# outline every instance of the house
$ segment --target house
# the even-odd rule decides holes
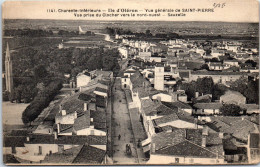
[[[167,102],[163,102],[163,104],[170,108],[176,108],[180,111],[182,111],[182,110],[190,114],[191,115],[193,110],[191,106],[189,104],[178,101],[174,102],[169,102],[171,103]]]
[[[240,92],[228,90],[229,91],[226,91],[224,95],[220,96],[220,103],[236,104],[238,105],[241,104],[246,104],[246,97],[241,94]]]
[[[176,91],[177,97],[177,99],[178,101],[186,103],[187,101],[187,96],[184,90],[178,90]]]
[[[245,112],[248,114],[259,114],[260,113],[259,106],[260,105],[254,104],[242,104],[238,105],[243,109],[247,111]]]
[[[251,163],[259,163],[260,154],[259,133],[250,133],[248,137],[248,145],[247,150],[248,162]]]
[[[138,56],[137,57],[145,61],[145,62],[150,60],[151,54],[151,52],[139,52]]]
[[[25,146],[24,143],[26,140],[26,136],[5,136],[3,141],[3,154],[6,155],[12,155],[17,156],[21,155],[25,152],[26,152]]]
[[[189,81],[195,81],[199,78],[210,77],[213,79],[214,83],[220,83],[226,85],[228,85],[229,82],[232,82],[238,80],[240,77],[247,76],[247,73],[239,72],[233,72],[209,71],[199,70],[201,71],[191,71],[191,72],[190,76]]]
[[[76,80],[77,88],[84,86],[85,86],[90,82],[91,78],[90,73],[89,73],[85,71],[81,72],[83,73],[79,73],[76,77]]]
[[[225,51],[224,50],[212,49],[211,52],[212,57],[216,57],[216,58],[220,56],[224,56],[225,55]]]
[[[122,58],[127,59],[129,54],[128,48],[126,47],[119,47],[118,50],[119,52],[122,56]]]
[[[45,159],[46,156],[49,155],[56,153],[62,153],[66,150],[87,144],[88,145],[99,149],[106,150],[106,136],[80,136],[76,135],[68,136],[58,136],[55,132],[53,136],[53,134],[44,135],[32,134],[33,135],[27,137],[27,139],[25,143],[25,148],[26,152],[23,153],[25,154],[19,155],[19,158],[26,160],[28,160],[34,162],[39,162]]]
[[[224,68],[221,62],[208,62],[208,66],[210,70],[223,70]]]
[[[169,126],[176,128],[182,129],[180,128],[196,129],[200,128],[201,130],[202,126],[197,124],[199,123],[195,121],[197,120],[187,113],[183,112],[176,112],[169,115],[165,115],[165,116],[159,118],[153,119],[153,127],[155,128],[155,132],[159,132],[162,127]]]
[[[164,102],[173,102],[174,100],[172,96],[166,93],[160,93],[153,95],[151,98],[154,100],[158,100]]]
[[[220,109],[222,106],[222,104],[220,103],[196,103],[195,105],[194,103],[195,112],[194,110],[193,114],[200,115],[216,115],[220,113]]]
[[[177,130],[166,132],[158,133],[152,137],[150,154],[150,158],[148,164],[179,164],[193,164],[191,165],[198,164],[224,164],[224,153],[222,140],[218,133],[209,133],[200,129],[177,129]]]
[[[250,155],[249,151],[250,143],[249,139],[250,139],[249,135],[252,133],[256,133],[259,134],[259,129],[258,125],[246,117],[221,116],[211,116],[209,120],[209,121],[206,122],[206,125],[217,132],[225,134],[224,135],[224,148],[226,156],[226,161],[231,162],[244,162],[250,159]]]
[[[129,78],[126,74],[125,76],[122,76],[121,79],[121,88],[124,89],[132,89],[131,86],[132,88],[132,84],[130,80],[130,76]]]
[[[157,56],[153,55],[151,56],[149,61],[152,62],[162,62],[162,57],[161,56]]]
[[[135,69],[129,68],[131,69],[127,69],[123,74],[124,76],[128,76],[130,79],[130,76],[134,74],[136,71]]]
[[[192,99],[192,102],[195,103],[210,103],[212,100],[212,94],[207,94],[199,96],[199,92],[196,92],[196,97]]]
[[[177,109],[172,109],[164,105],[159,101],[155,100],[155,101],[150,100],[152,99],[143,99],[141,102],[141,111],[140,109],[141,115],[141,119],[143,122],[144,127],[148,137],[149,139],[154,133],[155,135],[155,130],[154,125],[152,121],[154,119],[162,117],[166,115],[169,115],[177,111]]]
[[[228,67],[233,67],[231,66],[239,67],[238,61],[236,60],[224,60],[223,63],[225,65]]]

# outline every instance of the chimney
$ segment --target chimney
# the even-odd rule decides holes
[[[198,118],[196,118],[195,117],[194,122],[195,129],[198,129]]]
[[[58,136],[56,130],[54,133],[54,139],[57,140]]]
[[[223,139],[224,135],[224,133],[223,132],[219,132],[219,138]]]
[[[84,103],[84,112],[87,112],[88,110],[88,104],[86,103]]]
[[[184,136],[186,140],[187,138],[187,129],[185,129]]]
[[[30,141],[30,137],[28,135],[26,138],[27,143],[28,142]]]
[[[59,105],[59,109],[61,112],[62,108],[62,104]]]
[[[74,115],[75,120],[77,117],[77,112],[75,110]]]
[[[57,126],[57,132],[60,133],[60,123],[58,123]]]
[[[206,136],[203,136],[202,139],[202,147],[206,147]]]
[[[208,127],[204,125],[203,128],[202,136],[203,135],[204,136],[208,136]]]
[[[195,92],[195,98],[199,97],[199,92]]]
[[[62,116],[65,116],[66,114],[66,110],[62,110]]]
[[[93,122],[93,118],[89,118],[92,120],[89,121]]]
[[[154,143],[152,143],[152,153],[155,153],[156,149],[156,144]]]

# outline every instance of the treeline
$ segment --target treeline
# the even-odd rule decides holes
[[[42,37],[51,36],[55,35],[55,33],[51,30],[33,29],[30,29],[26,28],[28,29],[16,29],[4,30],[4,36],[17,36],[34,37]],[[79,31],[73,31],[63,30],[59,30],[58,33],[56,33],[56,35],[63,36],[72,36],[79,35],[79,33]],[[84,34],[80,34],[81,35],[91,36],[95,35],[95,33],[90,31],[86,31]]]
[[[35,37],[41,37],[53,35],[53,32],[50,30],[32,29],[12,29],[8,30],[4,30],[4,36],[20,36]]]
[[[167,40],[170,39],[178,38],[182,38],[179,34],[175,33],[162,33],[152,34],[150,30],[146,30],[145,32],[133,32],[129,30],[125,30],[121,28],[117,28],[107,27],[105,29],[105,33],[108,33],[109,35],[113,35],[113,36],[117,34],[120,35],[135,35],[135,38],[158,38]]]
[[[49,104],[54,98],[62,87],[62,81],[60,80],[54,80],[56,81],[51,81],[43,90],[39,91],[37,95],[31,103],[24,111],[22,115],[22,120],[24,124],[31,124],[31,122],[35,120],[45,107],[47,107]]]
[[[112,71],[118,71],[119,67],[117,59],[119,58],[119,54],[117,49],[107,49],[102,47],[98,48],[85,48],[87,49],[71,48],[59,49],[55,47],[51,47],[48,45],[44,45],[44,41],[41,46],[35,47],[29,47],[23,48],[12,54],[13,64],[14,88],[12,94],[5,92],[3,95],[3,100],[6,101],[16,102],[18,103],[23,102],[28,103],[32,101],[37,94],[38,90],[37,85],[40,83],[45,83],[46,86],[53,78],[61,79],[63,83],[69,83],[70,78],[75,76],[79,73],[86,69],[90,70],[100,69]],[[65,77],[65,75],[69,75],[72,77]],[[2,90],[5,90],[4,86]]]

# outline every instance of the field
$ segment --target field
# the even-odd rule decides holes
[[[2,118],[3,124],[10,125],[23,125],[22,119],[22,113],[29,104],[17,103],[3,102],[2,105]]]
[[[242,36],[251,36],[258,37],[258,23],[241,23],[219,22],[184,22],[154,21],[95,21],[57,20],[4,20],[4,29],[16,29],[19,27],[20,29],[25,28],[38,29],[38,28],[42,29],[65,30],[78,30],[79,25],[85,31],[93,31],[95,32],[100,31],[107,27],[116,27],[126,29],[137,32],[145,32],[148,28],[152,33],[163,32],[173,32],[177,33],[181,35],[198,35],[202,34],[213,35],[219,35]]]

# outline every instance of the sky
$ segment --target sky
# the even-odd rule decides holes
[[[71,1],[58,0],[54,1],[21,1],[5,1],[2,6],[2,17],[5,19],[46,19],[91,20],[136,20],[159,21],[211,21],[234,22],[259,22],[259,5],[257,0],[89,0],[81,1],[77,0]],[[169,17],[167,12],[162,14],[158,17],[121,17],[75,17],[73,11],[72,13],[58,12],[59,10],[74,9],[100,9],[102,13],[107,13],[108,8],[115,9],[138,9],[140,14],[144,14],[145,9],[180,9],[181,12],[174,12],[171,14],[178,13],[183,13],[187,16],[181,16],[175,17],[173,16]],[[182,12],[183,9],[208,9],[208,8],[212,9],[214,4],[221,5],[225,3],[224,7],[216,7],[213,12]],[[47,9],[55,9],[56,12],[47,12]],[[77,13],[80,14],[88,14],[86,13]],[[107,10],[104,12],[102,10]]]

